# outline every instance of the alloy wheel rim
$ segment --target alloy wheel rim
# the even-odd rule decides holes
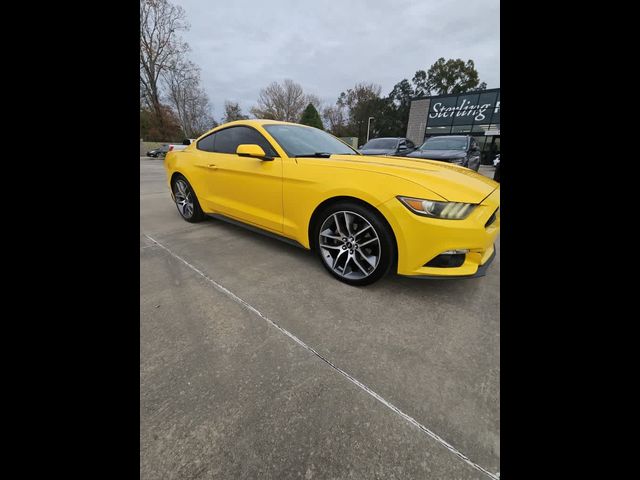
[[[182,180],[176,180],[174,188],[174,195],[176,204],[179,211],[184,218],[189,218],[193,215],[194,209],[193,195],[190,189],[186,183]]]
[[[328,267],[341,277],[353,280],[358,280],[370,276],[376,269],[380,260],[381,248],[379,237],[374,227],[363,216],[351,211],[337,211],[326,218],[321,227],[318,240],[323,260]]]

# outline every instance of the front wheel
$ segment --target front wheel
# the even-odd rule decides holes
[[[377,212],[353,202],[341,202],[326,209],[320,214],[314,233],[316,249],[326,269],[338,280],[353,286],[364,286],[375,282],[387,274],[395,260],[395,242],[390,227]]]

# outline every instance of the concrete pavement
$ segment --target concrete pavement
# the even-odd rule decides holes
[[[352,288],[331,278],[312,253],[216,220],[191,225],[181,219],[168,194],[161,160],[141,158],[141,322],[141,478],[425,478],[444,479],[491,478],[470,463],[495,474],[499,469],[499,251],[485,278],[429,282],[391,275],[368,288]],[[398,414],[262,318],[256,311],[301,340],[304,344],[447,442],[454,450],[469,458],[468,462]],[[213,281],[251,305],[254,312],[214,286]]]

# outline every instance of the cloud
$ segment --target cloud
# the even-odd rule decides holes
[[[385,0],[314,1],[292,0],[233,0],[225,2],[218,0],[173,0],[186,10],[191,30],[182,34],[191,47],[190,58],[201,67],[203,84],[214,106],[214,116],[219,120],[222,115],[224,100],[238,101],[246,113],[254,105],[260,90],[271,82],[290,78],[303,86],[305,92],[317,95],[326,104],[333,104],[340,93],[358,82],[376,83],[382,86],[382,93],[386,94],[403,78],[411,79],[417,69],[426,69],[440,57],[473,59],[481,79],[489,88],[500,87],[499,22],[499,0],[408,0],[389,2]]]

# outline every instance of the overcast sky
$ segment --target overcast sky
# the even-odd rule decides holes
[[[306,92],[316,94],[324,104],[334,104],[339,94],[359,82],[381,84],[383,96],[388,94],[395,84],[405,78],[410,80],[418,69],[427,70],[439,57],[473,59],[480,77],[491,88],[500,87],[499,16],[499,0],[172,0],[185,9],[191,30],[181,34],[191,47],[189,58],[201,67],[203,84],[214,107],[214,117],[220,122],[225,100],[238,101],[246,114],[255,103],[260,90],[270,83],[290,78],[300,84]]]

